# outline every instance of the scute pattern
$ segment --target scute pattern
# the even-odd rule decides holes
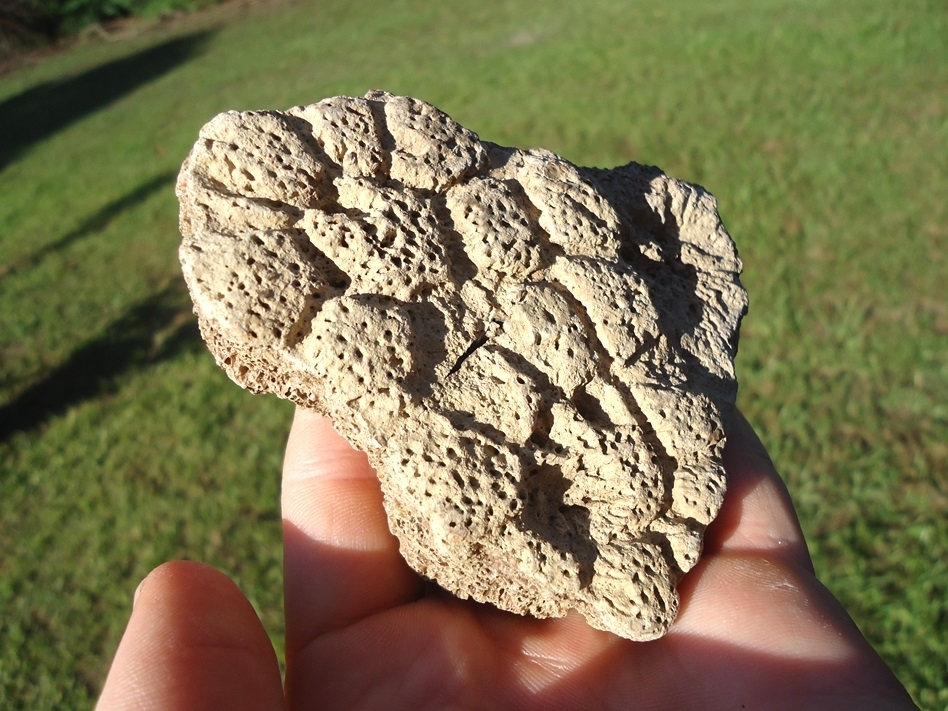
[[[519,613],[558,617],[575,607],[594,626],[637,641],[665,633],[678,611],[677,582],[698,561],[703,533],[724,500],[723,425],[736,396],[733,360],[747,297],[739,281],[740,262],[707,191],[635,163],[609,170],[579,168],[545,150],[522,151],[485,142],[434,107],[415,99],[373,91],[362,98],[338,97],[283,112],[228,112],[208,122],[183,166],[176,186],[181,205],[181,262],[205,339],[220,364],[235,381],[254,392],[272,392],[323,413],[378,469],[391,527],[409,564],[451,592]]]

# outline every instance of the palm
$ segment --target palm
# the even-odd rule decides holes
[[[455,600],[427,598],[379,613],[349,627],[314,640],[295,660],[289,688],[298,708],[357,709],[606,709],[648,708],[707,709],[717,706],[759,708],[764,692],[799,683],[788,664],[778,680],[771,665],[767,678],[760,678],[761,663],[769,656],[691,634],[674,632],[659,641],[646,645],[630,643],[588,628],[580,617],[543,621],[520,619],[485,607]],[[818,681],[833,689],[839,682],[837,672]]]
[[[287,556],[287,621],[298,633],[288,635],[287,691],[294,708],[359,709],[500,709],[755,708],[813,708],[813,694],[822,694],[827,708],[842,708],[833,691],[846,693],[868,674],[889,673],[811,572],[808,554],[791,506],[779,481],[767,474],[765,455],[751,443],[727,452],[731,491],[723,513],[708,534],[705,559],[682,583],[682,612],[669,634],[653,643],[632,643],[589,628],[577,614],[558,620],[536,620],[501,612],[489,606],[458,600],[425,584],[405,566],[386,527],[377,482],[363,454],[355,452],[322,421],[304,414],[298,419],[289,445],[284,496]]]

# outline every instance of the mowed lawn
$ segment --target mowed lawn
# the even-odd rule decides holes
[[[255,603],[279,651],[282,636],[279,471],[291,405],[246,394],[219,372],[200,340],[177,264],[176,172],[203,122],[226,109],[280,108],[378,88],[429,100],[490,141],[523,147],[544,146],[582,165],[655,164],[714,193],[743,258],[752,307],[744,323],[739,359],[740,405],[767,444],[794,497],[820,574],[924,709],[948,706],[948,151],[948,6],[936,0],[773,0],[716,2],[616,0],[522,2],[283,0],[230,5],[162,24],[131,25],[122,41],[85,43],[0,78],[0,695],[7,708],[79,708],[94,702],[126,621],[134,589],[147,571],[168,558],[201,559],[230,573]]]

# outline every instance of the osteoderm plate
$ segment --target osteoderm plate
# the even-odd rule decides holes
[[[205,340],[219,363],[236,382],[254,392],[271,392],[326,415],[354,446],[366,451],[381,480],[389,522],[408,564],[449,591],[515,612],[548,618],[578,609],[591,625],[637,641],[664,634],[678,611],[677,583],[700,556],[702,535],[721,507],[725,489],[722,424],[735,400],[734,354],[747,296],[739,283],[740,262],[709,192],[636,163],[609,170],[579,168],[545,150],[522,151],[485,142],[434,107],[418,100],[372,91],[363,98],[336,97],[283,112],[227,112],[206,124],[179,174],[183,266]]]

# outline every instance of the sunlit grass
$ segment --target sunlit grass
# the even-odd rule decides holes
[[[822,577],[924,708],[947,705],[948,535],[948,295],[944,288],[948,183],[943,156],[948,155],[948,11],[939,3],[828,2],[665,2],[432,3],[319,1],[256,7],[229,6],[153,28],[125,43],[84,45],[0,80],[0,539],[5,542],[0,581],[0,697],[30,708],[87,704],[95,697],[127,616],[133,589],[151,567],[172,556],[202,559],[233,574],[257,605],[276,642],[281,632],[278,470],[291,409],[282,401],[248,396],[224,378],[199,341],[178,271],[174,175],[202,123],[219,111],[234,108],[278,108],[378,88],[428,99],[488,140],[524,147],[545,146],[583,165],[650,162],[713,191],[743,257],[751,304],[739,353],[740,404],[760,431],[791,488]]]

